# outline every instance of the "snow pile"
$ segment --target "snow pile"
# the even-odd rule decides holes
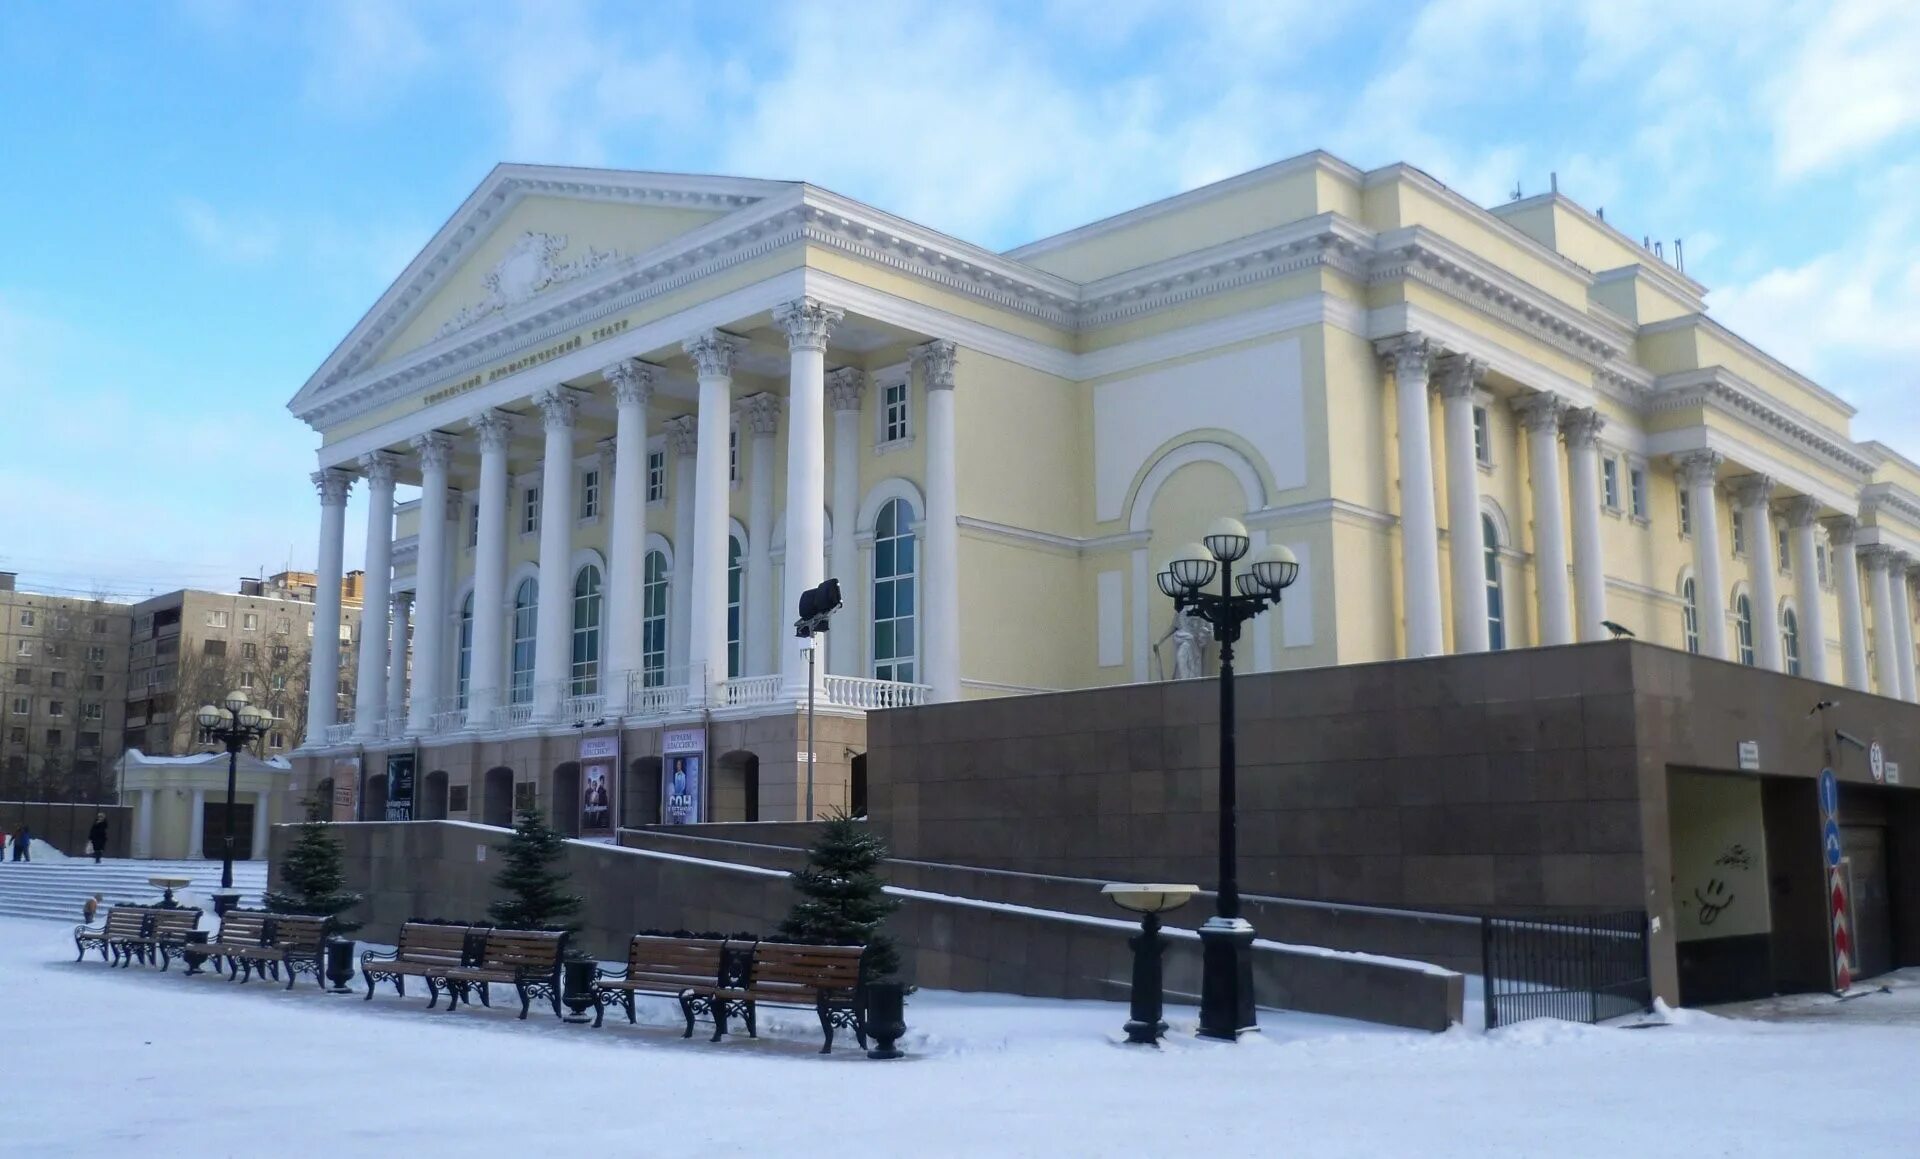
[[[685,1041],[672,1003],[642,996],[637,1029],[615,1009],[604,1029],[561,1024],[539,1009],[523,1024],[513,1003],[429,1015],[419,986],[400,999],[386,986],[372,1002],[324,995],[306,979],[293,989],[74,962],[66,929],[55,923],[0,918],[0,977],[6,978],[7,1032],[32,1062],[9,1071],[0,1103],[0,1134],[10,1155],[118,1153],[133,1143],[142,1154],[253,1154],[298,1119],[302,1149],[318,1154],[490,1154],[500,1149],[585,1155],[806,1155],[830,1151],[927,1156],[1253,1155],[1487,1157],[1909,1156],[1920,1133],[1920,1107],[1908,1092],[1920,1025],[1774,1024],[1692,1015],[1646,1031],[1532,1022],[1481,1035],[1464,1027],[1435,1036],[1322,1018],[1261,1014],[1265,1033],[1233,1046],[1196,1040],[1192,1008],[1168,1008],[1173,1035],[1161,1050],[1121,1044],[1125,1005],[923,991],[909,999],[905,1062],[872,1063],[843,1034],[833,1056],[818,1056],[818,1025],[809,1011],[762,1010],[760,1040]],[[1920,1012],[1920,987],[1845,1004],[1850,1013],[1875,1002]],[[196,1059],[272,1059],[213,1082]],[[1808,1093],[1820,1075],[1846,1076],[1841,1104]],[[474,1092],[509,1092],[475,1113]]]

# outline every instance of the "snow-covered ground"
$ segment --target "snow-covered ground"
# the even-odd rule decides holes
[[[642,1000],[644,1026],[635,1031],[616,1012],[604,1029],[561,1024],[539,1012],[522,1024],[503,1009],[429,1013],[415,988],[402,1000],[386,988],[373,1002],[219,979],[74,962],[67,927],[44,921],[0,918],[0,1030],[10,1047],[0,1077],[0,1146],[9,1155],[122,1153],[247,1157],[293,1145],[301,1154],[672,1156],[821,1154],[1110,1156],[1187,1154],[1353,1156],[1909,1156],[1920,1138],[1920,1103],[1909,1091],[1920,1026],[1875,1024],[1867,1002],[1920,1003],[1920,986],[1852,1002],[1847,1021],[1755,1022],[1684,1012],[1657,1029],[1629,1030],[1534,1022],[1487,1035],[1464,1029],[1433,1037],[1305,1016],[1264,1015],[1265,1035],[1235,1046],[1195,1041],[1192,1010],[1170,1010],[1174,1036],[1161,1051],[1121,1045],[1122,1005],[921,992],[909,1002],[908,1061],[872,1063],[851,1047],[822,1059],[810,1015],[768,1012],[761,1040],[682,1041],[664,1002]]]

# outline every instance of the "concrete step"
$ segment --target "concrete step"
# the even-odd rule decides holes
[[[186,878],[191,882],[184,891],[204,896],[219,888],[221,863],[206,861],[173,861],[109,860],[96,864],[88,859],[75,858],[62,861],[0,863],[0,914],[78,921],[86,899],[97,893],[109,904],[156,900],[161,891],[148,880],[157,876]],[[267,867],[265,862],[241,862],[234,865],[234,887],[242,896],[242,904],[256,904],[266,885]]]

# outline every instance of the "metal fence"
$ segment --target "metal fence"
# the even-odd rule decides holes
[[[1488,1030],[1542,1016],[1591,1023],[1651,1009],[1647,916],[1641,910],[1533,919],[1486,916],[1481,919],[1485,1019]]]

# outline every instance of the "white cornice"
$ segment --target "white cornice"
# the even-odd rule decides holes
[[[1873,461],[1857,452],[1852,444],[1836,432],[1774,398],[1754,384],[1718,365],[1659,377],[1648,403],[1649,412],[1663,412],[1703,405],[1743,419],[1820,456],[1835,469],[1864,481],[1873,472]]]
[[[1850,417],[1857,413],[1855,408],[1845,400],[1752,344],[1742,337],[1704,314],[1690,314],[1642,326],[1639,331],[1644,336],[1697,327],[1703,328],[1790,382],[1837,408]]]
[[[1361,182],[1363,189],[1402,180],[1446,204],[1456,211],[1487,226],[1538,258],[1586,284],[1592,282],[1592,272],[1588,270],[1416,167],[1405,163],[1398,163],[1367,171]]]
[[[1563,194],[1549,192],[1492,207],[1489,212],[1498,218],[1549,202],[1581,217],[1587,225],[1600,231],[1626,247],[1645,254],[1649,261],[1634,265],[1595,272],[1596,280],[1632,272],[1659,283],[1669,293],[1700,308],[1699,303],[1708,291],[1706,287],[1678,269],[1656,258],[1642,246],[1611,224]]]
[[[1449,351],[1469,355],[1484,362],[1489,369],[1529,388],[1557,393],[1575,406],[1592,406],[1596,388],[1594,382],[1582,382],[1551,369],[1517,352],[1509,345],[1498,342],[1421,307],[1405,303],[1374,308],[1370,313],[1367,336],[1376,340],[1410,332],[1422,333],[1438,342]]]
[[[1365,277],[1374,242],[1371,231],[1335,213],[1322,214],[1085,284],[1076,311],[1077,326],[1083,330],[1105,326],[1206,296],[1322,265],[1331,266],[1356,279]]]
[[[1150,532],[1130,532],[1094,537],[1075,537],[1014,526],[961,515],[956,519],[961,528],[979,538],[991,539],[1024,547],[1036,547],[1076,557],[1097,551],[1144,547],[1149,543]]]
[[[1314,522],[1324,519],[1335,519],[1352,524],[1386,528],[1397,525],[1398,519],[1392,514],[1339,498],[1325,498],[1263,509],[1246,514],[1242,521],[1250,528],[1268,528]]]

